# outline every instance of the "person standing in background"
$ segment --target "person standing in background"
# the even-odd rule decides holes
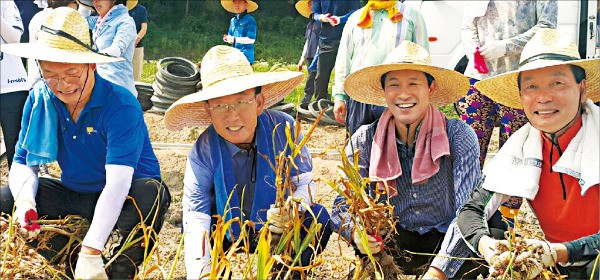
[[[21,119],[24,105],[28,95],[27,74],[21,59],[15,56],[0,52],[0,123],[4,139],[9,170],[10,170],[15,152],[15,147],[21,127]],[[13,0],[3,1],[0,1],[0,44],[15,43],[19,43],[23,32],[23,26],[18,8]]]
[[[147,9],[143,6],[138,3],[138,0],[131,1],[127,1],[126,5],[129,11],[129,15],[133,18],[135,23],[137,34],[133,59],[133,72],[135,81],[141,81],[143,69],[144,47],[144,38],[147,32],[148,26],[148,22]]]
[[[504,1],[471,1],[465,8],[461,30],[462,43],[469,61],[464,74],[469,77],[472,85],[479,80],[498,75],[518,68],[521,51],[530,38],[541,28],[556,28],[558,10],[556,0],[543,0],[532,1],[526,0]],[[509,136],[528,121],[522,110],[511,108],[497,103],[483,95],[472,86],[465,96],[457,102],[457,111],[462,115],[462,119],[474,129],[479,140],[480,148],[480,165],[483,167],[487,153],[488,146],[495,124],[501,122],[499,143],[501,147]],[[479,73],[474,66],[474,54],[478,47],[489,71],[485,73]]]
[[[28,29],[30,23],[34,16],[45,8],[47,7],[47,0],[14,0],[19,12],[22,21],[23,27],[23,33],[20,40],[21,43],[25,43],[29,42],[30,35]],[[22,62],[25,67],[27,63],[27,58],[22,58]]]
[[[326,0],[313,0],[312,10],[314,19],[321,24],[318,47],[317,73],[315,79],[315,101],[323,99],[330,100],[328,88],[331,73],[334,67],[340,41],[345,24],[352,13],[360,8],[361,4],[359,0],[348,0],[344,1]]]
[[[97,70],[98,74],[109,81],[126,88],[137,98],[137,93],[133,76],[133,64],[132,64],[137,33],[136,32],[134,20],[129,16],[127,8],[124,6],[127,0],[78,0],[85,8],[80,7],[79,11],[85,16],[92,31],[92,38],[95,45],[100,53],[104,53],[112,56],[121,57],[125,59],[114,63],[98,65]],[[98,12],[98,16],[91,16],[91,8]]]
[[[298,63],[298,70],[301,71],[304,65],[307,64],[308,77],[307,78],[304,91],[304,95],[300,105],[304,110],[308,110],[308,106],[315,92],[315,82],[316,72],[308,68],[312,64],[316,54],[318,45],[319,26],[313,17],[312,10],[312,0],[300,0],[295,5],[296,10],[303,16],[309,19],[305,32],[305,43],[303,49],[302,54]]]
[[[339,124],[345,124],[350,136],[362,125],[369,124],[378,119],[385,110],[384,106],[362,103],[349,98],[344,91],[344,83],[348,75],[362,68],[382,63],[386,56],[404,40],[410,41],[419,45],[429,52],[428,36],[425,22],[420,12],[401,1],[371,0],[362,8],[350,16],[343,31],[335,64],[335,75],[332,93],[334,100],[334,115]]]
[[[240,50],[247,58],[251,65],[253,65],[255,61],[255,55],[254,46],[257,36],[257,24],[255,19],[249,13],[256,11],[258,8],[258,4],[251,0],[221,0],[222,7],[229,12],[236,14],[230,21],[230,26],[227,33],[223,37],[223,41]]]

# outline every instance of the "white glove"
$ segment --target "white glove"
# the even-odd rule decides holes
[[[35,203],[31,201],[27,200],[21,200],[15,203],[16,208],[12,219],[20,225],[19,233],[27,239],[36,237],[40,232],[40,224],[31,221],[38,220],[38,214],[35,207]]]
[[[108,279],[107,275],[104,268],[104,264],[101,255],[94,255],[82,253],[80,252],[76,265],[74,277],[76,279]]]
[[[287,223],[291,221],[292,217],[289,211],[282,207],[275,207],[272,204],[267,213],[267,218],[269,222],[269,230],[273,233],[281,234]]]
[[[381,236],[379,235],[368,235],[369,247],[372,254],[376,254],[380,252],[384,247],[383,241]],[[356,245],[357,248],[361,253],[366,255],[367,253],[366,249],[361,242],[360,239],[359,235],[357,231],[354,231],[353,236],[353,240]]]
[[[525,241],[527,245],[534,248],[541,249],[541,264],[546,267],[550,267],[555,266],[557,259],[557,254],[555,250],[551,247],[549,242],[535,239],[526,239]]]
[[[484,245],[485,247],[483,254],[483,256],[488,264],[492,264],[493,262],[494,257],[498,257],[502,253],[504,253],[502,251],[497,249],[498,245],[496,244],[501,243],[505,243],[508,248],[508,244],[506,240],[498,240],[490,238],[489,237],[489,241]],[[481,239],[480,242],[482,242]]]
[[[233,44],[234,42],[234,36],[233,36],[226,34],[223,37],[224,42],[225,42],[229,44]]]
[[[491,60],[500,58],[504,56],[505,56],[507,47],[505,42],[503,41],[490,41],[492,42],[488,42],[480,48],[481,54],[486,60]]]

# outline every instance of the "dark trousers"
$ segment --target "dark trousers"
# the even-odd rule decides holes
[[[418,253],[437,254],[444,238],[445,234],[440,232],[435,229],[422,235],[416,232],[409,231],[401,228],[397,224],[396,229],[398,233],[390,241],[386,242],[385,246],[399,268],[407,275],[424,275],[435,256],[417,255],[409,254],[404,250]],[[475,279],[480,274],[487,275],[487,268],[473,261],[465,261],[453,278],[460,279]],[[364,258],[364,256],[355,248],[356,254]]]
[[[312,98],[315,93],[315,78],[317,74],[317,71],[312,71],[308,70],[308,76],[305,84],[304,95],[303,99],[302,99],[301,103],[306,104],[310,103],[310,102]],[[307,68],[312,64],[313,58],[306,58],[306,62]]]
[[[329,225],[330,217],[325,207],[319,204],[314,204],[311,209],[317,218],[317,223],[322,224],[321,231],[316,237],[320,239],[316,248],[316,252],[310,247],[303,252],[301,258],[301,262],[302,266],[307,266],[313,258],[324,250],[333,231],[332,230]],[[301,228],[301,238],[304,239],[307,233],[305,228],[309,228],[314,219],[311,215],[306,215],[306,218],[303,223],[304,228]],[[251,235],[249,247],[251,252],[255,252],[257,245],[258,238],[255,235],[259,233],[252,233]],[[225,237],[223,241],[223,249],[226,250],[230,248],[233,243]]]
[[[36,197],[36,206],[39,216],[45,219],[58,219],[63,218],[67,215],[78,215],[90,221],[93,219],[96,203],[101,193],[92,193],[86,194],[78,193],[66,188],[59,179],[39,178],[39,185]],[[157,180],[148,178],[141,178],[133,181],[128,195],[134,198],[136,203],[145,219],[145,224],[150,226],[157,210],[158,212],[153,228],[158,233],[162,227],[165,214],[170,204],[171,197],[167,186]],[[132,279],[136,272],[138,265],[142,263],[144,256],[144,248],[141,241],[122,253],[109,268],[109,276],[114,279]],[[134,227],[141,221],[138,211],[131,200],[127,199],[122,208],[113,232],[117,232],[120,237],[120,242],[111,252],[111,258],[124,244],[125,240]],[[51,249],[38,251],[45,257],[51,259],[66,245],[68,240],[65,236],[57,235],[47,243]],[[0,191],[0,211],[6,213],[12,213],[14,201],[8,186],[1,186]],[[73,272],[75,268],[77,254],[75,251],[67,264],[67,275]],[[151,239],[148,245],[148,253],[153,248],[155,240]],[[143,236],[143,232],[138,232],[134,239]]]
[[[331,74],[334,67],[339,46],[340,41],[336,40],[327,42],[323,42],[320,39],[319,44],[317,66],[317,71],[315,79],[315,100],[325,99],[330,100],[330,97],[328,91],[328,87]]]
[[[21,127],[21,121],[23,112],[23,108],[28,96],[28,91],[18,91],[16,92],[4,93],[0,94],[0,126],[1,126],[6,149],[6,153],[9,170],[10,170],[15,152],[15,147],[17,143],[19,134]]]
[[[379,119],[386,107],[362,103],[352,99],[348,98],[346,101],[347,110],[346,121],[346,126],[348,131],[350,135],[353,135],[360,126],[370,124]]]

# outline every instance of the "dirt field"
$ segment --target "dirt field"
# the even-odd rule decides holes
[[[185,149],[157,149],[156,153],[161,165],[162,177],[169,187],[172,195],[172,203],[167,216],[166,222],[159,236],[161,264],[167,272],[171,269],[181,237],[181,210],[182,182],[187,154]],[[340,239],[338,235],[334,233],[325,251],[321,256],[326,261],[318,270],[316,275],[318,279],[328,278],[333,279],[345,278],[352,267],[352,262],[355,258],[354,253],[344,241]],[[174,132],[168,131],[164,128],[162,115],[146,113],[145,119],[149,129],[152,143],[167,143],[192,144],[204,128],[192,128]],[[335,195],[334,191],[323,180],[333,180],[336,175],[337,161],[318,156],[313,156],[314,173],[317,185],[317,201],[330,209]],[[318,126],[308,144],[309,148],[334,149],[344,144],[345,134],[343,129],[335,126]],[[185,269],[182,255],[176,265],[175,278],[185,278]],[[7,181],[6,159],[0,162],[0,184],[5,185]],[[494,151],[497,146],[497,140],[490,145]],[[52,167],[50,173],[58,173],[58,168]],[[307,130],[309,125],[303,122],[303,131]]]

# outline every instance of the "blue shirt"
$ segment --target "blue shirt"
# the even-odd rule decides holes
[[[115,6],[106,16],[107,17],[101,25],[97,26],[99,19],[97,16],[87,18],[87,20],[93,35],[93,41],[99,51],[101,52],[107,49],[113,50],[117,49],[118,55],[115,55],[126,59],[121,61],[102,64],[97,64],[97,72],[104,78],[111,82],[124,87],[130,91],[135,96],[137,96],[133,74],[133,64],[132,64],[137,34],[134,20],[129,15],[127,8],[120,4]]]
[[[215,197],[214,174],[214,170],[215,166],[211,157],[211,149],[216,148],[210,146],[209,137],[210,129],[206,129],[199,137],[192,149],[188,157],[184,179],[183,211],[199,212],[211,216],[217,214]],[[239,148],[234,144],[227,142],[226,144],[232,159],[233,174],[238,185],[238,188],[246,187],[244,202],[251,202],[250,197],[261,194],[255,194],[248,189],[253,189],[254,183],[251,182],[252,172],[252,166],[255,154]],[[280,128],[285,127],[285,123],[289,122],[293,129],[294,120],[287,114],[277,111],[265,110],[262,114],[268,116],[268,127],[271,127],[270,132],[278,123]],[[306,146],[301,149],[301,160],[295,160],[298,170],[298,174],[303,174],[308,172],[312,172],[312,163],[310,153]],[[274,147],[285,146],[285,137],[276,137]],[[251,203],[244,203],[245,212],[248,212],[252,207]],[[266,160],[260,154],[255,160]],[[274,179],[270,184],[275,185]],[[241,199],[234,197],[231,199]]]
[[[314,20],[312,16],[311,17],[307,25],[305,32],[305,37],[307,44],[307,48],[305,56],[305,58],[310,59],[314,58],[315,57],[318,45],[318,38],[320,30],[319,28],[319,24]]]
[[[228,35],[235,37],[247,37],[256,40],[257,36],[257,24],[254,18],[250,14],[244,13],[243,14],[234,16],[230,22],[230,26],[228,30]],[[241,51],[246,57],[250,63],[250,64],[254,64],[255,59],[254,54],[254,44],[245,44],[234,42],[233,46]]]
[[[109,164],[130,166],[134,169],[133,180],[140,178],[151,178],[160,179],[160,167],[151,145],[142,110],[136,98],[127,92],[126,88],[110,83],[95,73],[95,82],[91,98],[82,110],[76,124],[72,121],[66,107],[55,95],[51,94],[52,101],[58,111],[58,153],[57,160],[62,171],[61,181],[67,188],[80,193],[92,193],[101,192],[106,182],[106,176],[105,165]],[[26,165],[27,151],[21,147],[29,124],[24,120],[19,136],[14,161]],[[33,105],[33,89],[25,104],[23,112],[24,116],[30,115]],[[34,90],[51,90],[47,87],[36,87]]]
[[[318,39],[323,42],[338,41],[340,40],[345,24],[349,16],[355,11],[362,7],[359,0],[313,0],[312,9],[313,16],[321,25],[321,31]],[[328,23],[321,23],[318,19],[321,14],[326,14],[328,13],[340,17],[340,22],[338,25],[334,26]]]
[[[421,234],[424,234],[434,229],[446,234],[443,241],[439,254],[457,257],[467,257],[471,251],[463,241],[456,225],[458,213],[481,178],[481,173],[479,165],[479,149],[476,135],[470,127],[458,119],[447,120],[447,132],[450,145],[450,156],[442,156],[439,172],[422,185],[413,185],[411,177],[415,146],[411,148],[397,140],[397,146],[402,168],[402,176],[396,179],[398,195],[389,200],[394,207],[394,214],[401,228]],[[370,157],[373,140],[378,121],[372,124],[361,126],[350,139],[354,148],[360,150],[359,163],[359,173],[363,178],[369,176]],[[345,203],[345,198],[338,195],[335,199],[331,217],[334,229],[339,230],[344,223],[350,223],[350,218],[346,211],[348,207]],[[438,257],[431,264],[445,272],[448,277],[453,277],[455,272],[459,269],[464,261]],[[341,235],[350,240],[352,228],[347,228]],[[352,146],[348,145],[346,149],[347,154],[352,154]]]

